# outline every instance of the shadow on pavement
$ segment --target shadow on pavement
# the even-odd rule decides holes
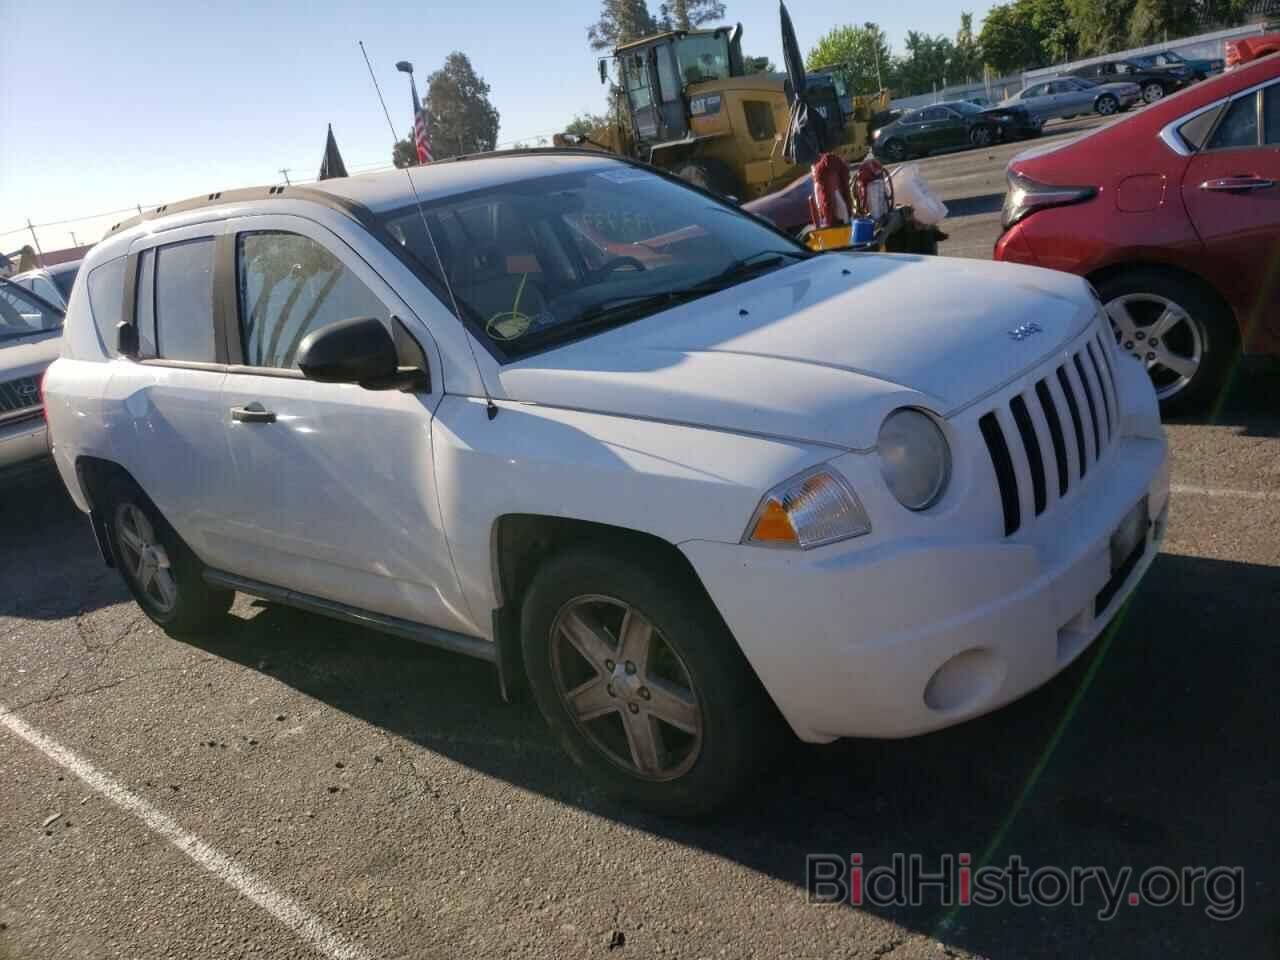
[[[997,713],[936,734],[899,742],[847,741],[824,747],[798,744],[741,806],[705,823],[673,822],[634,814],[595,795],[551,741],[532,703],[501,704],[493,667],[278,606],[254,603],[222,633],[194,641],[202,649],[257,670],[266,657],[271,675],[314,698],[492,777],[740,863],[803,888],[806,853],[862,853],[867,867],[890,862],[893,852],[919,853],[933,870],[943,853],[991,854],[994,864],[1018,854],[1031,869],[1045,865],[1121,868],[1239,865],[1245,869],[1245,912],[1233,923],[1214,922],[1197,906],[1131,909],[1106,924],[1097,920],[1100,895],[1083,907],[964,908],[946,923],[935,893],[921,908],[885,908],[874,912],[939,941],[992,956],[1254,956],[1274,919],[1280,836],[1274,828],[1280,793],[1274,774],[1280,753],[1274,691],[1280,688],[1280,657],[1268,624],[1280,619],[1280,579],[1270,567],[1163,554],[1112,637],[1044,688]]]
[[[1238,432],[1243,436],[1271,438],[1280,437],[1280,362],[1273,359],[1250,358],[1237,367],[1217,405],[1210,411],[1200,416],[1171,419],[1170,423],[1205,424],[1238,428]]]
[[[61,478],[51,461],[0,480],[0,615],[13,615],[36,619],[59,619],[90,611],[128,598],[128,593],[116,572],[102,564],[87,517],[77,509],[66,492]]]

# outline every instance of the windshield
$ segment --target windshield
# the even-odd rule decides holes
[[[944,104],[947,107],[957,112],[970,115],[979,114],[983,112],[982,108],[972,103],[965,101],[957,101]]]
[[[677,61],[682,81],[686,85],[712,80],[721,80],[730,77],[729,43],[725,36],[720,34],[709,36],[687,36],[675,42]]]
[[[426,204],[423,208],[464,319],[500,360],[507,361],[623,323],[717,290],[810,255],[806,249],[733,208],[646,170],[612,162],[594,169],[512,182]],[[384,214],[382,224],[430,276],[438,281],[439,269],[416,205]]]
[[[55,331],[61,327],[63,317],[60,311],[31,294],[15,283],[0,278],[0,343],[44,332]]]

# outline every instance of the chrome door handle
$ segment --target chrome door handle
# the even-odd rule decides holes
[[[1275,185],[1275,181],[1251,175],[1245,175],[1207,180],[1200,185],[1200,189],[1225,192],[1250,191],[1270,188]]]
[[[233,421],[258,424],[274,423],[276,419],[276,412],[264,409],[261,404],[253,403],[243,407],[237,407],[231,408],[231,416]]]

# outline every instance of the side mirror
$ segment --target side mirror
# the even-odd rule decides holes
[[[426,374],[418,367],[401,368],[398,363],[398,352],[392,336],[381,322],[372,317],[357,317],[334,322],[311,332],[300,343],[297,358],[299,368],[307,379],[328,383],[354,383],[371,390],[400,389],[420,389],[425,386]]]

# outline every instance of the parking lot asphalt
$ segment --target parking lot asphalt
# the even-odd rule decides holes
[[[1113,629],[1063,675],[1007,709],[937,734],[905,741],[798,745],[741,805],[708,822],[672,822],[630,813],[593,794],[550,740],[532,703],[501,704],[491,666],[241,596],[225,626],[199,639],[171,640],[148,622],[97,557],[89,529],[49,469],[4,484],[0,504],[0,957],[894,957],[1280,957],[1280,833],[1277,829],[1280,660],[1280,374],[1243,369],[1213,417],[1169,424],[1174,485],[1168,538],[1141,588]],[[803,891],[806,853],[861,854],[867,868],[915,852],[932,868],[943,854],[971,853],[974,862],[1143,869],[1155,866],[1243,867],[1243,913],[1232,921],[1210,920],[1203,896],[1192,905],[1122,907],[1115,920],[1098,921],[1099,895],[1083,906],[944,908],[931,896],[924,907],[809,906]],[[988,255],[996,233],[1004,164],[1017,148],[1005,146],[922,161],[923,171],[952,210],[946,254]]]

